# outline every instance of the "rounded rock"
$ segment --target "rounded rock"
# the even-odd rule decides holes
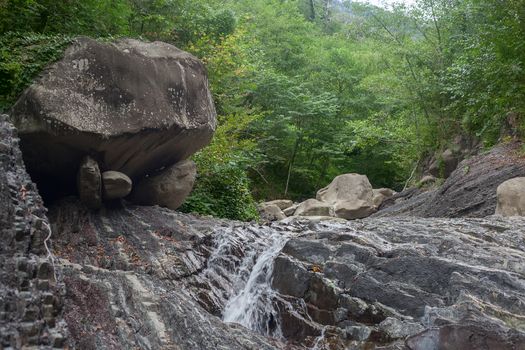
[[[107,171],[102,173],[103,193],[104,199],[110,200],[114,199],[118,199],[126,197],[132,190],[132,180],[125,174],[121,172],[115,171]]]

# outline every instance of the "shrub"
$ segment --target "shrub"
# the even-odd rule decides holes
[[[65,49],[72,41],[72,37],[61,35],[46,35],[31,33],[16,33],[10,32],[0,36],[0,112],[8,110],[14,103],[18,97],[31,83],[36,76],[49,64],[61,58]]]
[[[233,164],[220,164],[199,175],[192,193],[181,208],[181,211],[197,213],[205,215],[211,215],[216,217],[249,221],[258,219],[258,214],[254,200],[249,189],[249,181],[245,171]]]

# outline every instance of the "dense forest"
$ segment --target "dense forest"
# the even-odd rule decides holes
[[[47,64],[59,58],[70,41],[80,34],[108,41],[123,36],[168,42],[197,56],[206,64],[219,118],[219,125],[212,144],[194,157],[200,170],[197,185],[183,209],[222,217],[248,219],[256,217],[255,201],[262,199],[284,198],[299,199],[310,197],[338,174],[352,172],[366,174],[375,187],[383,186],[402,189],[413,170],[427,156],[448,147],[458,135],[477,139],[487,148],[501,141],[501,131],[511,119],[518,132],[525,126],[521,118],[525,111],[525,0],[418,0],[411,6],[400,4],[384,8],[353,1],[323,0],[23,0],[0,0],[0,111],[7,111],[19,95]]]

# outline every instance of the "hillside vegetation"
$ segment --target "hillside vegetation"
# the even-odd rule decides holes
[[[402,188],[416,165],[437,150],[444,150],[459,135],[478,139],[486,148],[496,144],[510,122],[518,136],[525,125],[522,117],[525,111],[525,0],[417,0],[414,6],[397,5],[386,9],[351,1],[323,0],[84,0],[61,1],[47,0],[0,0],[0,110],[7,111],[21,93],[47,64],[58,59],[74,37],[81,35],[107,40],[124,36],[169,42],[197,56],[206,64],[219,118],[219,125],[213,143],[194,157],[200,173],[195,190],[183,208],[204,214],[248,220],[256,217],[255,200],[279,198],[301,199],[310,197],[338,174],[352,172],[366,174],[375,187]]]

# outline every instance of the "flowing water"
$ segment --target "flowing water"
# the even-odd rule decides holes
[[[239,287],[226,304],[223,314],[223,320],[226,322],[234,322],[263,334],[269,334],[273,333],[274,336],[280,336],[280,331],[279,327],[275,327],[277,324],[277,313],[273,301],[275,297],[275,292],[271,286],[274,259],[280,252],[287,240],[287,236],[283,235],[279,232],[271,235],[268,239],[269,243],[265,250],[260,253],[247,279],[238,281],[237,287]]]
[[[271,288],[274,259],[294,233],[277,230],[266,227],[256,230],[252,228],[237,227],[220,230],[215,236],[213,244],[214,249],[210,256],[207,269],[200,276],[199,282],[207,284],[211,293],[210,298],[217,307],[222,310],[222,318],[224,322],[236,323],[262,334],[279,338],[282,337],[276,304],[276,292]]]

